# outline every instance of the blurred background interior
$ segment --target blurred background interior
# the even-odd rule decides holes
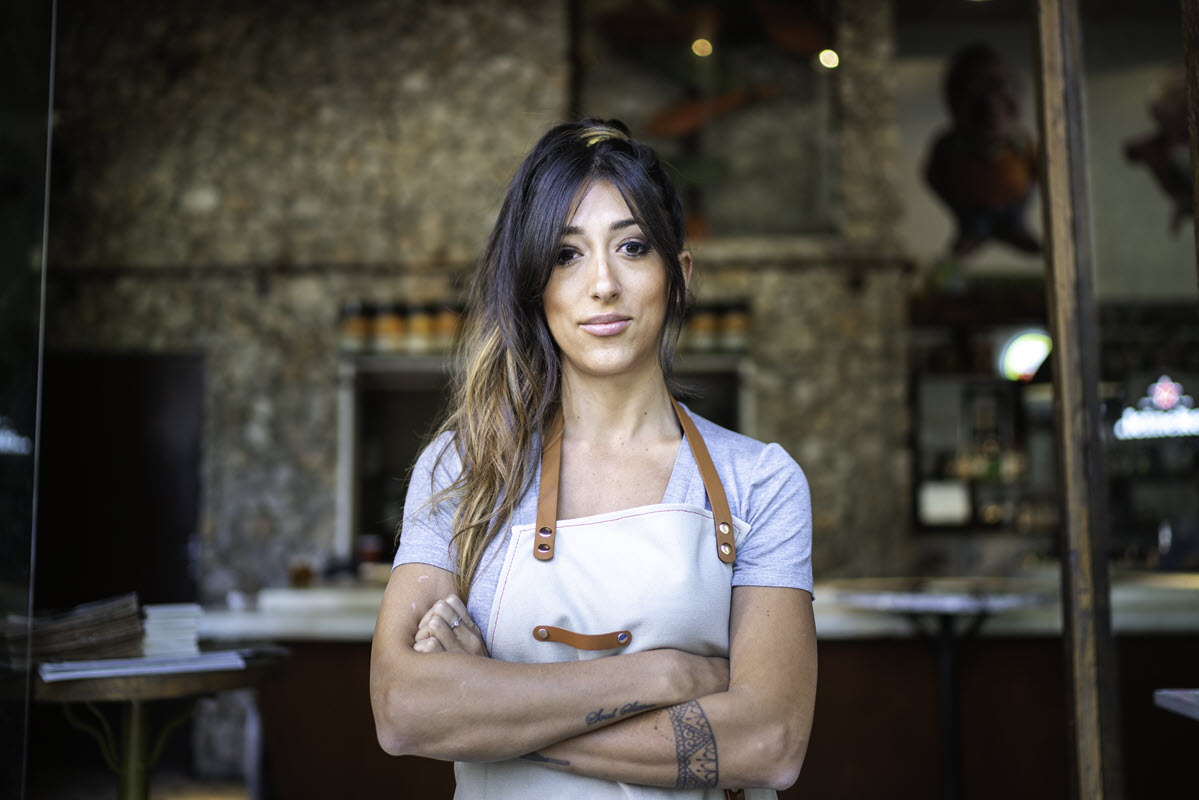
[[[154,796],[400,797],[446,787],[446,765],[384,755],[375,745],[366,687],[370,638],[406,489],[407,471],[441,407],[467,278],[515,165],[551,123],[582,114],[620,118],[668,159],[684,192],[698,285],[677,364],[695,410],[735,430],[783,445],[807,471],[813,498],[821,688],[809,760],[791,796],[938,797],[937,650],[903,616],[856,614],[837,607],[836,580],[861,578],[1002,579],[1056,591],[1061,522],[1040,199],[1033,3],[1016,0],[713,0],[446,0],[15,1],[4,5],[0,129],[0,593],[6,614],[44,613],[135,590],[143,603],[199,603],[203,647],[274,641],[292,652],[283,673],[257,688],[206,696],[164,750]],[[1126,796],[1182,797],[1181,768],[1199,747],[1199,724],[1152,706],[1152,690],[1199,681],[1199,313],[1179,3],[1081,0],[1095,294],[1098,306],[1103,461]],[[998,617],[956,644],[963,796],[1061,798],[1069,793],[1069,711],[1057,604]],[[24,686],[0,709],[4,797],[116,797],[95,743]],[[152,710],[156,725],[179,711],[170,701]]]

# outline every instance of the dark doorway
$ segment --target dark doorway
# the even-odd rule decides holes
[[[40,610],[57,609],[134,590],[143,603],[193,602],[197,594],[191,554],[199,520],[199,478],[203,416],[203,359],[200,355],[51,353],[45,359],[38,540],[35,577],[35,606]]]

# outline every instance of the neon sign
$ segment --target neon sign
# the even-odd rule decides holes
[[[1113,427],[1113,434],[1120,440],[1199,436],[1199,409],[1194,408],[1193,398],[1183,393],[1183,386],[1163,374],[1156,382],[1148,386],[1146,396],[1137,401],[1137,408],[1126,407]]]

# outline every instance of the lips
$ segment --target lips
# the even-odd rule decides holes
[[[617,314],[604,314],[590,318],[579,324],[581,328],[594,335],[601,336],[611,336],[622,332],[632,322],[629,317]]]

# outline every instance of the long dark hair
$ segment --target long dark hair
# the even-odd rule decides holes
[[[455,380],[452,403],[439,433],[450,432],[463,468],[456,481],[433,497],[432,504],[452,503],[457,592],[465,598],[486,547],[508,522],[536,473],[536,445],[559,410],[561,370],[559,354],[544,317],[542,301],[567,223],[585,190],[597,182],[610,182],[618,189],[633,216],[667,270],[667,311],[659,347],[659,362],[668,381],[687,302],[687,284],[680,258],[686,236],[681,201],[653,149],[633,139],[627,127],[618,120],[587,119],[555,126],[536,143],[515,174],[471,284],[461,349],[463,368]]]

